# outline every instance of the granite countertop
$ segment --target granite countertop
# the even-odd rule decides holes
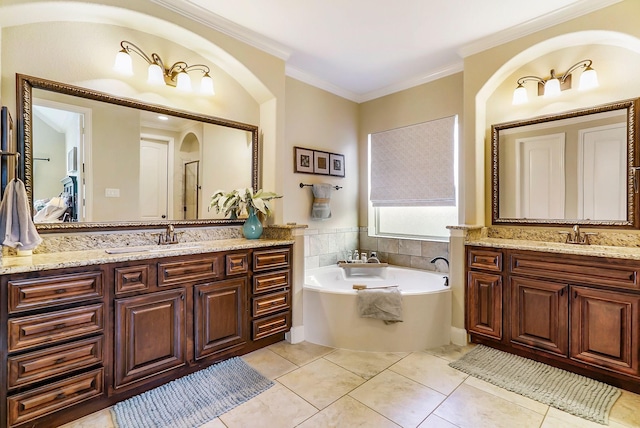
[[[640,248],[636,247],[609,246],[601,245],[583,245],[551,242],[496,238],[482,238],[475,240],[469,240],[465,244],[469,246],[478,246],[500,248],[539,251],[562,254],[567,254],[626,259],[635,260],[640,260]]]
[[[259,248],[293,244],[294,240],[270,239],[263,239],[249,240],[242,238],[235,239],[225,239],[209,241],[189,242],[174,245],[160,246],[147,246],[156,251],[142,251],[114,254],[109,254],[103,249],[57,252],[38,254],[27,256],[5,256],[1,258],[0,275],[64,268],[149,259],[164,257],[190,255],[212,252]]]

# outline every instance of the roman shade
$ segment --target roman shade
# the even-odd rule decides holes
[[[372,134],[370,136],[370,172],[371,186],[370,199],[374,207],[391,206],[456,206],[454,171],[454,149],[457,120],[457,115]]]

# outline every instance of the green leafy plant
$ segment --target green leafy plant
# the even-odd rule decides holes
[[[241,188],[227,192],[220,190],[216,191],[211,197],[210,208],[214,208],[217,213],[222,212],[225,216],[238,217],[242,215],[247,215],[250,209],[252,209],[263,214],[267,217],[271,215],[271,209],[268,203],[274,199],[283,197],[273,192],[267,192],[260,189],[254,194],[252,188]]]

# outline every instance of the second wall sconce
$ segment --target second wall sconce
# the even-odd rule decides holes
[[[118,53],[115,60],[114,69],[122,74],[133,75],[132,59],[129,53],[134,52],[145,60],[149,64],[147,82],[154,85],[160,85],[165,84],[171,86],[175,86],[178,90],[189,92],[192,90],[191,80],[188,73],[194,71],[201,71],[203,75],[200,85],[200,93],[207,95],[214,95],[213,79],[209,76],[210,70],[208,66],[201,64],[189,65],[183,61],[179,61],[168,67],[166,67],[160,57],[155,53],[148,55],[133,43],[126,41],[120,43],[122,48]]]
[[[550,77],[545,79],[535,76],[525,76],[518,79],[516,88],[513,95],[513,105],[523,104],[528,102],[527,92],[524,84],[529,81],[534,81],[538,83],[538,95],[542,95],[547,98],[559,95],[563,89],[571,89],[571,73],[581,68],[585,69],[580,76],[579,89],[582,90],[594,88],[598,86],[598,80],[596,71],[591,66],[593,62],[587,58],[571,66],[563,75],[559,76],[555,75],[555,70],[550,70]]]

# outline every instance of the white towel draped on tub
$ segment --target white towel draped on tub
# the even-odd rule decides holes
[[[0,231],[2,238],[2,245],[8,246],[20,250],[32,250],[42,242],[33,222],[24,184],[20,179],[13,179],[7,184],[2,201],[0,203]]]
[[[357,304],[359,315],[363,317],[373,318],[383,320],[385,324],[389,324],[403,321],[402,304],[402,296],[400,290],[396,287],[392,287],[385,289],[362,289],[357,291]]]
[[[330,203],[330,199],[333,186],[326,183],[320,184],[313,184],[312,187],[314,198],[311,215],[312,219],[322,220],[327,219],[331,217]]]

